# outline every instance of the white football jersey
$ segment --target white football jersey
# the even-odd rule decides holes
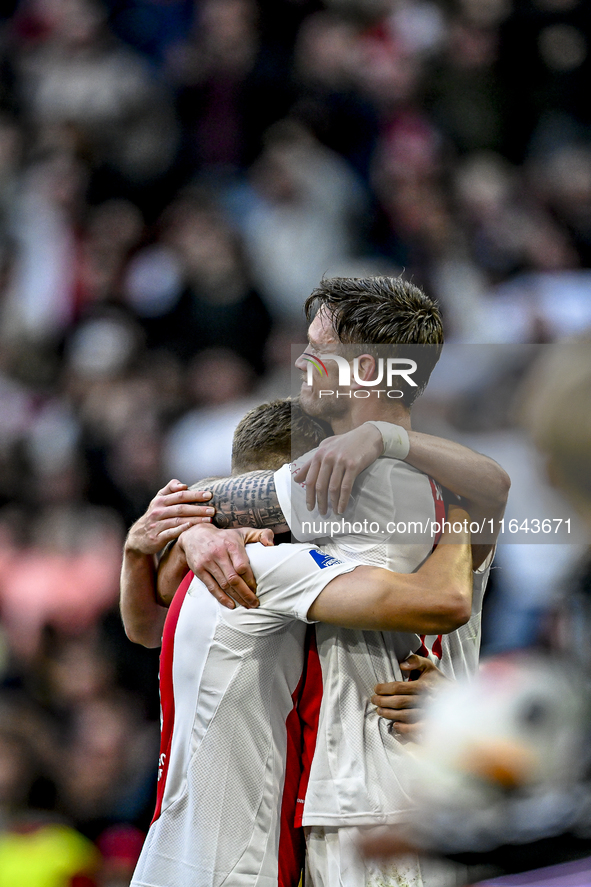
[[[300,707],[304,728],[304,770],[298,801],[298,823],[305,825],[358,826],[399,821],[412,805],[405,761],[408,751],[395,737],[390,720],[379,717],[370,701],[376,684],[402,679],[399,664],[409,653],[425,651],[423,640],[435,647],[435,659],[440,660],[445,649],[445,664],[457,657],[456,647],[463,649],[464,640],[449,635],[426,639],[401,633],[359,631],[318,624],[316,628],[318,663],[310,662]],[[275,485],[280,505],[294,536],[301,541],[314,540],[332,555],[405,573],[417,570],[431,552],[446,512],[441,487],[429,477],[402,461],[380,458],[358,477],[344,516],[320,515],[317,508],[309,513],[305,500],[305,486],[292,480],[293,472],[310,457],[310,453],[275,472]],[[473,628],[478,630],[478,646],[470,641],[477,654],[479,643],[479,617],[474,616]]]
[[[483,601],[494,555],[494,549],[482,565],[473,572],[473,591],[471,617],[467,623],[455,631],[441,636],[421,636],[423,646],[419,653],[426,655],[438,666],[445,676],[453,680],[468,679],[474,678],[478,672],[481,641],[481,621]]]
[[[251,610],[223,608],[199,580],[188,574],[175,596],[165,622],[160,669],[162,725],[157,806],[132,882],[132,887],[211,887],[230,883],[236,887],[297,887],[300,870],[301,835],[294,830],[295,805],[301,770],[301,729],[296,707],[303,682],[304,646],[308,608],[331,579],[355,568],[355,563],[343,563],[309,545],[254,546],[247,549],[258,586],[260,608]]]

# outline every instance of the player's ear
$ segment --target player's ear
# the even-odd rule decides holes
[[[361,381],[368,382],[376,379],[378,368],[376,360],[374,356],[370,354],[362,354],[356,358],[353,367],[353,378],[352,387],[356,387]]]

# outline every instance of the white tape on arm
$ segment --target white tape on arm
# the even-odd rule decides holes
[[[381,433],[384,445],[384,450],[383,454],[385,457],[403,460],[407,457],[410,449],[409,437],[407,431],[399,425],[381,421],[374,421],[370,420],[367,424],[373,424]]]

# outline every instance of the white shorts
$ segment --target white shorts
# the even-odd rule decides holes
[[[305,887],[423,887],[423,883],[419,859],[417,855],[399,856],[392,860],[378,861],[363,858],[357,848],[358,837],[361,829],[344,827],[334,828],[319,826],[313,826],[306,830],[306,862]]]

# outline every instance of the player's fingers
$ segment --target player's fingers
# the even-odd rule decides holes
[[[396,690],[403,682],[385,682],[378,684],[374,687],[374,693],[377,695],[396,695]]]
[[[328,510],[328,491],[335,465],[334,461],[331,457],[325,456],[319,469],[315,485],[317,507],[321,515],[325,515]]]
[[[242,537],[245,544],[256,542],[259,542],[266,546],[274,546],[274,536],[273,531],[269,528],[252,528],[240,527],[237,531]]]
[[[233,569],[253,592],[256,591],[256,581],[250,563],[243,540],[237,541],[229,540],[226,551]]]
[[[176,504],[164,507],[153,514],[153,519],[155,523],[161,524],[174,518],[193,519],[198,518],[213,517],[216,509],[211,506],[192,504]]]
[[[160,532],[159,539],[163,546],[172,540],[178,538],[179,535],[192,525],[188,522],[187,523],[183,523]]]
[[[192,501],[207,501],[211,499],[213,495],[210,490],[200,490],[189,488],[186,492],[190,495],[186,498],[192,497]]]
[[[200,518],[196,517],[190,518],[177,517],[161,521],[154,525],[154,535],[160,540],[174,538],[182,532],[192,526],[202,523],[211,523],[211,517],[204,517]]]
[[[208,564],[208,568],[218,583],[220,587],[225,593],[229,593],[231,585],[230,580],[234,578],[236,574],[228,553],[225,550],[217,553],[213,563]]]
[[[198,504],[194,502],[187,501],[182,498],[183,494],[179,493],[163,497],[157,497],[151,502],[145,517],[144,522],[149,532],[156,526],[159,532],[164,522],[176,518],[193,518],[212,517],[215,513],[215,508],[208,504]]]
[[[436,665],[427,658],[413,654],[400,664],[401,671],[405,674],[410,675],[412,680],[417,680],[421,677],[435,673],[439,673]]]
[[[213,506],[192,504],[194,505],[184,504],[176,506],[178,515],[185,517],[196,517],[200,518],[207,517],[213,517],[215,513],[215,509]]]
[[[307,474],[305,489],[306,491],[306,502],[307,508],[310,512],[314,509],[316,502],[316,482],[321,465],[321,461],[317,454],[315,455],[310,462]]]
[[[251,609],[259,606],[259,601],[240,576],[236,574],[229,579],[229,584],[227,590],[227,594],[231,596],[238,604],[246,609]]]
[[[184,484],[177,479],[173,478],[160,490],[158,491],[157,496],[163,496],[175,492],[182,490],[187,490],[188,488],[186,484]]]
[[[420,740],[424,729],[424,724],[421,720],[411,724],[406,724],[397,722],[393,725],[393,729],[398,739],[403,743],[412,741],[416,742]]]
[[[399,712],[397,711],[385,708],[377,707],[376,712],[380,717],[391,720],[397,720]]]
[[[416,687],[414,682],[410,681],[406,681],[402,682],[394,682],[379,684],[374,688],[374,693],[377,695],[388,696],[388,697],[414,695],[421,692],[420,689]]]
[[[201,570],[194,574],[201,580],[208,590],[220,604],[229,609],[235,609],[235,603],[227,593],[221,587],[218,580],[215,575],[216,571],[212,566],[211,571]]]
[[[203,576],[199,574],[199,576],[217,600],[229,607],[228,601],[232,601],[232,607],[236,603],[247,608],[258,606],[258,600],[250,590],[244,581],[236,572],[227,550],[218,553],[216,558],[209,561],[207,567],[207,571],[203,570]]]
[[[254,589],[256,589],[256,582],[249,563],[245,565],[236,567],[234,574],[226,576],[230,585],[241,599],[240,603],[247,608],[255,608],[259,606],[259,602]],[[233,595],[236,601],[237,597]]]
[[[414,654],[410,654],[407,658],[400,663],[401,670],[410,671],[419,669],[422,670],[427,666],[433,665],[427,658]]]
[[[173,479],[164,487],[158,492],[152,501],[154,503],[173,504],[179,502],[205,502],[212,498],[212,491],[206,490],[189,489],[186,485],[175,479]]]
[[[393,721],[397,724],[407,725],[416,724],[422,717],[424,713],[420,710],[414,709],[393,711],[392,709],[378,707],[376,710],[379,716]]]
[[[341,463],[337,462],[334,465],[328,480],[328,497],[332,510],[336,515],[338,511],[342,483],[345,472],[345,466]]]
[[[349,502],[350,497],[355,479],[356,479],[356,474],[351,466],[346,468],[341,481],[339,498],[337,505],[337,513],[342,514],[344,513]]]
[[[297,469],[293,476],[295,481],[298,483],[303,483],[307,480],[307,476],[313,459],[309,459],[302,465]]]
[[[411,696],[399,696],[375,695],[371,697],[371,703],[381,708],[386,708],[390,710],[403,710],[415,708],[417,703],[418,694]]]
[[[200,491],[185,488],[180,490],[172,491],[167,494],[157,496],[156,499],[160,498],[162,501],[162,505],[166,507],[184,503],[188,504],[201,502],[206,503],[211,499],[212,495],[210,491]]]
[[[221,577],[216,576],[218,583],[223,591],[237,603],[247,608],[257,607],[259,603],[251,587],[256,588],[256,583],[245,550],[229,544],[228,548],[218,553],[216,564]]]
[[[396,724],[402,724],[407,725],[407,722],[411,724],[418,720],[419,714],[416,712],[396,711],[390,708],[376,708],[376,713],[382,718],[384,718],[388,721],[392,721]]]

